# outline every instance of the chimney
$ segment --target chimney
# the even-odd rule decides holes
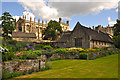
[[[26,14],[25,16],[25,21],[26,19]]]
[[[98,25],[98,27],[101,27],[101,25]]]
[[[68,21],[65,23],[69,25],[69,21]]]
[[[93,28],[93,30],[95,30],[94,26],[92,26]]]
[[[42,29],[43,27],[44,21],[42,19]]]
[[[30,22],[32,20],[31,16],[30,18]]]
[[[40,23],[40,19],[38,19],[38,23]]]
[[[36,21],[34,17],[34,23]]]
[[[110,27],[110,25],[106,26],[109,27]]]
[[[47,20],[46,22],[46,28],[47,26]]]
[[[63,18],[59,18],[59,23],[61,23],[62,19]]]
[[[32,32],[31,21],[31,16],[30,18],[30,28],[29,33]]]
[[[24,20],[24,16],[23,14],[23,18]]]

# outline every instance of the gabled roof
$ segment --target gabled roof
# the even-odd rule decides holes
[[[15,38],[36,38],[36,34],[34,33],[30,33],[18,32],[12,32],[12,37]]]
[[[72,32],[73,31],[66,31],[68,32],[63,32],[60,38],[57,42],[65,42],[69,39]]]
[[[65,32],[58,41],[59,42],[66,42],[68,40],[72,33],[74,33],[74,31],[76,27],[80,27],[80,29],[84,30],[89,36],[91,39],[92,40],[102,41],[107,42],[111,42],[112,43],[113,42],[111,38],[110,39],[109,35],[104,33],[100,31],[96,31],[81,25],[79,22],[78,22],[73,30],[73,31],[70,32],[66,34]]]

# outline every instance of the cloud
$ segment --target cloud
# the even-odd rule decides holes
[[[20,16],[13,16],[14,19],[16,19],[16,23],[18,21],[19,17],[22,17]]]
[[[15,18],[17,22],[20,17],[23,18],[23,16],[25,17],[26,15],[26,20],[30,20],[30,16],[31,18],[31,20],[34,21],[35,15],[33,13],[26,11],[22,13],[24,14],[21,16],[13,16],[14,20]]]
[[[75,14],[82,15],[93,14],[97,14],[101,12],[103,10],[107,10],[115,8],[117,8],[118,4],[117,1],[119,0],[114,0],[108,1],[108,0],[105,2],[94,2],[98,0],[89,0],[91,1],[87,0],[86,2],[70,2],[68,0],[64,0],[69,2],[66,2],[65,2],[62,0],[63,1],[62,3],[61,0],[56,0],[59,2],[51,2],[51,1],[46,4],[48,2],[44,2],[48,0],[24,0],[26,1],[22,0],[18,0],[19,3],[23,6],[26,11],[30,11],[31,12],[36,16],[43,19],[44,20],[59,19],[57,18],[61,17],[65,18],[69,20],[68,18],[75,15]],[[106,0],[101,0],[104,1]],[[110,2],[113,1],[115,2]],[[80,0],[82,1],[84,0]]]
[[[118,12],[118,8],[117,7],[116,12]]]
[[[23,12],[23,14],[24,18],[26,15],[26,20],[30,20],[30,16],[31,18],[31,20],[34,21],[35,15],[33,13],[27,11]]]
[[[117,3],[105,2],[53,2],[55,3],[52,2],[50,3],[49,4],[50,7],[55,7],[58,11],[60,16],[64,17],[68,17],[72,16],[76,14],[81,15],[93,14],[97,14],[101,12],[99,11],[112,9],[117,7]]]
[[[18,0],[19,3],[23,6],[26,11],[30,11],[36,16],[43,19],[44,20],[48,20],[52,19],[57,18],[58,14],[58,11],[54,8],[50,8],[52,7],[47,6],[44,0],[40,0],[38,1],[38,0],[34,0],[35,2],[31,2],[33,1],[33,0],[29,1],[30,0],[23,1],[25,0]],[[37,1],[39,2],[37,2],[35,1]]]
[[[109,25],[114,26],[112,25],[116,24],[116,21],[112,21],[110,16],[109,18],[108,16],[108,21]]]

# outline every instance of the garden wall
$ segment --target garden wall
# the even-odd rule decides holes
[[[114,54],[116,54],[120,53],[120,50],[109,50],[105,51],[95,52],[87,53],[87,60],[93,60],[97,58],[106,56]]]
[[[110,55],[115,54],[116,54],[120,53],[120,50],[108,50],[104,51],[94,52],[85,53],[81,55],[78,54],[80,53],[73,53],[75,54],[70,53],[62,54],[53,54],[50,56],[46,58],[48,59],[82,59],[91,60],[101,57]]]
[[[53,54],[49,57],[46,59],[59,59],[57,58],[62,59],[75,59],[79,58],[79,55],[77,54],[72,54],[69,53],[65,54]]]
[[[9,69],[11,73],[16,72],[20,72],[24,74],[29,74],[27,73],[39,71],[39,69],[44,68],[45,68],[46,60],[46,58],[43,58],[46,56],[42,55],[43,56],[44,56],[42,59],[30,60],[20,60],[22,61],[18,60],[10,62],[5,62],[3,63],[3,67],[8,68]]]

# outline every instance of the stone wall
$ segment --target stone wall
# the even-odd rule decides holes
[[[44,68],[45,68],[46,61],[43,57],[43,59],[29,60],[20,60],[22,61],[18,60],[10,62],[5,62],[3,63],[3,67],[8,68],[12,74],[14,72],[19,72],[27,74],[32,71],[33,72],[39,71],[39,69]],[[43,56],[43,55],[42,54],[42,56]]]
[[[86,32],[84,31],[78,26],[74,28],[73,32],[69,38],[69,39],[66,44],[66,47],[76,47],[75,44],[75,39],[82,38],[82,44],[81,48],[89,48],[89,44],[88,46],[89,43],[88,34],[84,33]],[[63,44],[62,46],[64,46]]]
[[[66,54],[53,54],[49,57],[46,59],[59,59],[57,58],[62,59],[75,59],[79,58],[79,54],[72,54],[68,53]]]
[[[96,52],[87,53],[87,60],[91,60],[101,57],[110,55],[115,54],[116,54],[120,53],[120,50],[112,50],[108,51],[104,51]]]

